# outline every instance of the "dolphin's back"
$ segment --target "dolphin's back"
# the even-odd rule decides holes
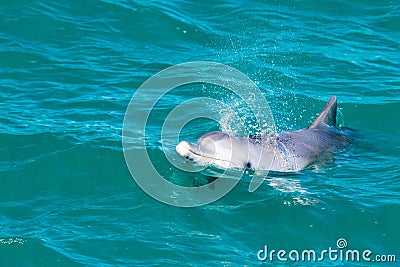
[[[277,141],[282,143],[286,148],[295,163],[296,168],[300,170],[305,168],[316,161],[324,155],[331,154],[336,149],[344,147],[347,142],[346,136],[342,133],[340,129],[335,128],[336,124],[337,102],[335,96],[332,96],[327,104],[319,115],[308,128],[301,129],[301,130],[282,132],[278,135]]]
[[[295,162],[296,169],[300,170],[307,167],[325,155],[330,155],[333,151],[344,147],[347,142],[347,140],[345,136],[341,134],[340,130],[325,125],[325,127],[311,128],[307,128],[295,131],[281,132],[278,136],[278,142],[280,142],[286,146],[288,152]]]

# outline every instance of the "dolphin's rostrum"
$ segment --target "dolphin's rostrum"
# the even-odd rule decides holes
[[[274,135],[242,137],[232,136],[226,133],[220,132],[211,132],[201,137],[196,144],[183,141],[176,146],[176,150],[178,154],[187,159],[201,165],[213,165],[222,168],[247,168],[257,170],[268,170],[282,172],[295,172],[304,169],[335,150],[343,147],[347,142],[346,136],[342,130],[336,127],[336,120],[337,104],[336,97],[332,96],[328,103],[320,114],[308,128],[292,131],[285,131]]]

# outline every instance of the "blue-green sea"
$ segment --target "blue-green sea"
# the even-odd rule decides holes
[[[262,265],[299,266],[397,266],[400,260],[400,2],[366,0],[243,1],[225,0],[194,1],[82,0],[0,0],[0,266],[258,266]],[[190,61],[207,61],[225,64],[244,73],[259,87],[269,104],[279,131],[307,127],[323,108],[330,96],[336,95],[338,100],[338,125],[356,130],[356,136],[350,145],[326,164],[291,174],[270,173],[260,188],[251,194],[248,190],[249,180],[244,178],[224,197],[208,205],[194,208],[175,207],[157,201],[143,191],[131,176],[124,157],[122,138],[124,116],[131,98],[143,82],[165,68]],[[159,131],[168,112],[184,101],[199,97],[208,97],[239,106],[216,89],[205,88],[196,84],[174,92],[161,99],[147,125],[146,148],[154,165],[167,179],[178,184],[207,177],[201,173],[188,173],[173,167],[165,157],[165,153],[176,154],[173,148],[166,150]],[[325,259],[321,261],[292,261],[288,255],[291,250],[338,250],[338,239],[345,239],[348,249],[372,252],[370,260],[353,261]],[[187,124],[182,131],[182,140],[195,141],[207,132],[224,129],[218,122],[200,119]],[[277,252],[262,262],[257,254],[266,247]],[[376,262],[376,255],[396,255],[396,262]],[[279,261],[278,250],[285,250],[288,261]],[[193,117],[201,111],[194,109],[189,111]],[[233,130],[236,125],[223,125]],[[171,128],[165,135],[175,134]]]

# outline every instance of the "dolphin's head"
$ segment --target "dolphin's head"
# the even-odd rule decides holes
[[[246,157],[247,159],[247,149],[244,149],[244,153],[239,153],[243,151],[242,146],[246,144],[239,143],[237,139],[221,132],[211,132],[201,137],[196,144],[184,141],[181,142],[175,147],[178,154],[187,159],[201,165],[212,165],[224,168],[239,167],[245,167]]]

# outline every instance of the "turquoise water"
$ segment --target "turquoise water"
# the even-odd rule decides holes
[[[148,265],[161,266],[260,266],[256,253],[267,245],[271,249],[316,249],[336,248],[338,238],[346,238],[349,249],[370,250],[375,254],[395,255],[400,262],[400,123],[400,4],[396,1],[208,1],[44,1],[2,1],[0,11],[0,250],[0,266],[129,266]],[[121,140],[124,113],[135,90],[150,76],[169,66],[193,60],[215,61],[234,67],[249,76],[262,90],[271,107],[279,130],[307,127],[332,95],[336,95],[339,103],[338,124],[356,129],[359,136],[352,146],[324,166],[290,175],[271,174],[256,192],[248,193],[248,181],[242,181],[225,197],[209,205],[188,209],[165,205],[145,194],[133,180],[125,163]],[[217,92],[189,86],[161,102],[148,126],[154,134],[147,137],[147,147],[156,167],[176,182],[203,178],[201,174],[190,174],[174,169],[165,158],[161,143],[158,131],[164,118],[174,106],[190,98],[202,96],[226,99]],[[187,126],[182,133],[182,139],[194,141],[203,134],[221,128],[214,121],[200,120]],[[349,265],[349,262],[324,260],[317,265]],[[375,265],[391,267],[395,263],[381,263]],[[372,262],[360,262],[359,266],[371,266]]]

